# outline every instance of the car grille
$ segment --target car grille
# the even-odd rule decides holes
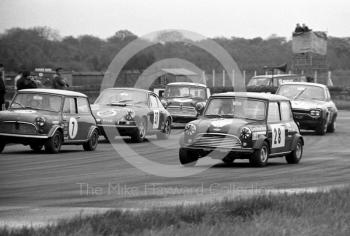
[[[3,122],[1,123],[0,124],[0,133],[22,134],[29,135],[37,134],[37,130],[34,124],[29,123],[17,122]]]
[[[190,106],[170,106],[166,108],[168,109],[167,110],[172,114],[181,114],[185,115],[186,113],[186,115],[195,116],[197,115],[197,112],[195,108]]]
[[[195,138],[191,146],[195,147],[212,148],[225,148],[229,149],[236,148],[241,148],[241,142],[239,138],[233,135],[221,134],[207,133],[209,134],[202,134]]]
[[[304,114],[308,114],[311,112],[309,110],[297,109],[293,109],[293,111],[292,109],[293,113]]]

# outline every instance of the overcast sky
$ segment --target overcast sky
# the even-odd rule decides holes
[[[305,23],[314,30],[327,31],[330,36],[345,37],[350,37],[350,0],[344,0],[219,0],[0,0],[0,32],[13,27],[29,28],[36,26],[47,26],[57,30],[61,36],[71,35],[76,36],[87,34],[105,38],[112,36],[118,30],[127,29],[140,36],[154,31],[170,29],[182,29],[196,32],[208,37],[222,36],[229,37],[233,36],[248,38],[261,37],[265,38],[273,34],[289,38],[297,22]]]

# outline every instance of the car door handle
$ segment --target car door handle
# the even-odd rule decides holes
[[[80,116],[78,116],[74,118],[79,119],[80,119]]]

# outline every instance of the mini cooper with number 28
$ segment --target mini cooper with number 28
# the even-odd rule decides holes
[[[130,136],[133,142],[142,142],[147,135],[155,134],[158,139],[167,139],[171,131],[172,118],[167,110],[162,105],[157,95],[150,91],[136,88],[109,88],[104,90],[103,90],[92,106],[93,111],[101,134],[104,135],[107,140],[114,139],[115,136]]]
[[[298,163],[302,157],[304,141],[299,132],[299,129],[293,118],[290,101],[285,97],[277,95],[261,93],[228,92],[212,95],[209,100],[200,118],[187,124],[184,131],[184,135],[180,140],[180,146],[179,155],[180,163],[184,165],[194,165],[198,159],[207,156],[220,159],[226,163],[231,163],[236,159],[249,159],[251,165],[258,167],[266,166],[269,158],[280,157],[285,156],[287,163],[294,164]]]
[[[92,151],[96,149],[98,142],[98,130],[95,119],[91,111],[87,96],[81,93],[66,90],[46,89],[24,89],[17,92],[9,106],[9,110],[0,112],[0,153],[8,143],[17,143],[25,145],[29,145],[32,150],[36,151],[40,151],[44,145],[46,151],[50,153],[59,153],[62,144],[83,145],[84,150],[88,151]]]

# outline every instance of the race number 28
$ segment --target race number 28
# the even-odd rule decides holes
[[[285,145],[285,127],[280,125],[271,125],[272,133],[272,148],[284,147]]]

